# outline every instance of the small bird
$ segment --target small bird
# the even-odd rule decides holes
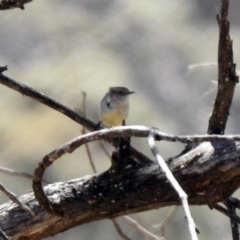
[[[125,125],[125,120],[128,116],[129,110],[129,95],[135,93],[134,91],[129,91],[129,89],[124,87],[110,87],[108,92],[106,94],[102,100],[100,104],[100,108],[99,113],[100,121],[104,123],[105,125],[110,126],[118,126]]]

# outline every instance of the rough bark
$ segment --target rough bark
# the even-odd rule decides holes
[[[229,32],[230,28],[230,24],[228,18],[228,12],[229,0],[222,0],[221,12],[220,16],[217,16],[220,31],[219,32],[218,58],[218,89],[213,108],[209,121],[208,132],[210,134],[224,134],[225,128],[226,126],[231,105],[234,94],[235,86],[238,82],[238,77],[236,74],[236,64],[234,63],[233,54],[232,40],[231,40]]]
[[[77,225],[108,218],[112,218],[129,214],[167,206],[180,204],[177,194],[166,180],[158,165],[154,163],[148,166],[140,165],[130,168],[126,168],[119,174],[114,174],[109,171],[84,178],[51,184],[45,187],[46,194],[59,210],[63,213],[62,217],[49,214],[41,207],[35,199],[33,193],[23,195],[20,199],[29,206],[36,216],[32,219],[27,213],[23,211],[15,204],[8,202],[0,206],[0,224],[2,231],[12,239],[41,239],[55,234],[68,229]],[[176,178],[188,195],[189,199],[189,204],[196,205],[207,204],[211,206],[215,203],[225,200],[228,197],[240,186],[240,144],[232,142],[216,143],[212,144],[208,142],[204,142],[194,149],[187,153],[179,157],[169,161],[169,165]]]
[[[24,10],[24,5],[27,3],[31,2],[33,0],[0,0],[0,10],[7,10],[16,8],[20,8],[20,9]]]

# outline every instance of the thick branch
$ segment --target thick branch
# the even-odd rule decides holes
[[[80,146],[89,142],[108,138],[125,137],[135,136],[142,137],[148,136],[153,131],[155,138],[161,140],[176,141],[180,141],[184,143],[204,141],[210,140],[213,141],[219,141],[214,145],[219,148],[222,144],[219,140],[225,141],[240,140],[240,136],[221,136],[217,135],[193,136],[176,136],[167,134],[161,132],[156,129],[149,128],[142,126],[123,126],[109,129],[103,129],[98,131],[85,134],[78,137],[58,148],[53,151],[45,156],[39,164],[35,171],[33,182],[33,187],[34,193],[36,197],[39,202],[48,212],[60,215],[64,215],[64,213],[54,207],[54,204],[51,203],[45,193],[42,186],[42,178],[45,171],[52,163],[58,159],[63,155],[67,153],[71,153]],[[192,161],[192,156],[196,152],[188,153],[188,161]],[[128,159],[129,165],[130,163]],[[232,142],[229,143],[232,144]]]
[[[225,202],[226,207],[227,206],[229,214],[230,220],[231,225],[230,223],[230,225],[232,230],[232,234],[233,240],[239,240],[239,228],[237,218],[238,217],[236,211],[237,206],[235,204],[234,198],[230,198],[232,197],[228,198]]]
[[[148,166],[137,165],[133,168],[123,169],[124,173],[120,176],[116,175],[108,171],[104,173],[67,182],[48,185],[44,190],[52,203],[64,213],[64,218],[54,215],[49,214],[41,208],[35,199],[33,193],[27,194],[19,198],[33,211],[36,218],[32,220],[29,216],[16,205],[9,202],[0,207],[0,228],[10,237],[15,240],[24,237],[31,240],[43,238],[65,230],[80,224],[103,219],[116,217],[157,208],[172,205],[179,205],[179,199],[157,164],[153,164]],[[215,145],[208,142],[204,142],[195,149],[180,157],[172,160],[169,166],[177,180],[184,190],[188,195],[189,204],[204,204],[213,205],[217,202],[223,201],[233,193],[240,185],[240,146],[232,142],[218,143]]]
[[[42,178],[45,171],[52,163],[58,159],[63,155],[67,153],[71,153],[80,146],[89,142],[108,138],[125,137],[135,136],[142,137],[148,136],[150,133],[154,133],[155,138],[161,140],[176,141],[180,141],[184,143],[204,141],[210,140],[213,141],[226,140],[230,141],[235,140],[240,140],[240,136],[221,136],[217,135],[193,136],[175,136],[160,132],[156,128],[154,129],[142,126],[123,126],[109,129],[103,129],[98,131],[85,134],[78,137],[58,148],[53,151],[45,156],[39,164],[35,171],[33,182],[33,187],[34,193],[37,199],[42,206],[49,212],[54,214],[63,215],[64,213],[54,207],[54,205],[50,202],[45,193],[42,186]],[[188,157],[191,161],[192,156],[188,152]],[[221,146],[221,143],[217,142],[215,146]],[[130,159],[127,160],[128,164],[130,164]],[[113,170],[116,171],[116,169]]]
[[[33,0],[0,0],[0,10],[6,10],[10,9],[19,8],[23,10],[24,8],[24,4],[31,2]]]
[[[218,59],[218,89],[211,116],[209,120],[208,133],[211,134],[224,134],[225,129],[230,109],[236,83],[238,83],[238,77],[235,70],[236,66],[233,61],[232,41],[230,38],[229,32],[230,24],[227,18],[228,14],[228,0],[222,0],[221,13],[220,17],[218,17],[219,21],[220,34],[219,36]]]

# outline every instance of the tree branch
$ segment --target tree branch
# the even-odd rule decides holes
[[[156,129],[149,128],[142,126],[132,126],[128,127],[124,126],[107,129],[103,129],[98,131],[85,134],[78,137],[58,148],[53,151],[45,156],[39,164],[38,168],[36,168],[33,181],[33,190],[38,201],[48,212],[59,215],[63,215],[62,211],[56,209],[49,199],[47,197],[43,189],[42,184],[42,178],[45,171],[52,163],[58,159],[63,155],[67,153],[71,153],[80,146],[89,142],[103,139],[116,138],[116,137],[137,136],[139,137],[149,135],[153,131],[154,135],[156,139],[161,139],[173,141],[180,141],[186,143],[197,141],[218,141],[216,144],[211,144],[214,146],[215,150],[223,148],[224,146],[223,142],[218,142],[221,140],[230,141],[226,146],[230,145],[236,146],[232,141],[235,139],[240,140],[240,136],[222,136],[216,135],[208,136],[210,135],[202,136],[175,136],[166,134],[161,132]],[[194,154],[198,151],[200,147],[196,147],[193,151],[187,153],[184,161],[191,161],[193,157],[197,157]]]
[[[233,59],[232,41],[230,38],[229,32],[230,24],[227,18],[228,16],[228,0],[222,0],[221,13],[220,18],[218,15],[217,17],[219,24],[220,33],[219,34],[218,59],[218,89],[215,101],[213,107],[212,113],[209,120],[208,131],[209,134],[224,134],[225,129],[233,97],[236,83],[238,83],[238,76],[236,76],[236,64],[234,64]]]
[[[170,185],[162,171],[159,168],[158,164],[154,163],[150,165],[137,165],[133,168],[124,168],[122,174],[114,174],[111,170],[104,173],[73,180],[66,182],[51,184],[45,187],[44,191],[53,205],[63,213],[64,217],[49,214],[40,206],[34,197],[33,192],[20,197],[21,201],[30,207],[36,217],[32,220],[27,213],[21,210],[19,206],[14,206],[9,202],[0,206],[0,228],[10,237],[15,240],[24,237],[31,240],[40,239],[57,233],[78,225],[93,221],[109,218],[113,218],[129,214],[172,205],[180,205],[179,198]],[[240,143],[223,143],[221,147],[215,148],[210,142],[204,142],[195,149],[177,158],[172,159],[168,164],[175,178],[188,195],[189,204],[206,205],[214,206],[215,203],[223,201],[229,197],[240,185]],[[13,218],[17,214],[19,218]]]
[[[33,0],[0,0],[0,10],[7,10],[16,8],[20,8],[20,9],[24,10],[24,4],[31,2]]]
[[[161,237],[158,237],[154,234],[149,231],[141,226],[137,221],[127,216],[124,216],[124,219],[130,224],[134,226],[134,228],[135,228],[140,232],[147,238],[145,239],[154,240],[162,240],[164,239],[160,236]]]
[[[236,211],[237,206],[236,206],[235,202],[236,202],[234,198],[229,197],[225,202],[225,204],[227,208],[229,213],[230,223],[231,223],[230,225],[231,227],[233,240],[239,240],[239,230]]]
[[[0,167],[0,172],[10,175],[15,176],[23,177],[29,179],[31,179],[32,180],[34,176],[33,175],[26,172],[22,172],[11,169],[10,168]],[[51,183],[51,182],[44,179],[41,181],[45,184],[47,184]]]
[[[117,219],[112,219],[113,224],[116,230],[120,237],[122,237],[122,239],[126,240],[130,240],[132,239],[128,237],[123,231],[120,227],[116,220]]]
[[[19,200],[15,194],[10,191],[5,187],[1,184],[0,185],[0,190],[4,193],[5,193],[6,196],[15,203],[20,206],[21,209],[25,211],[32,217],[34,217],[34,215],[30,208],[24,204]]]
[[[188,222],[189,232],[192,240],[198,240],[198,238],[195,229],[195,224],[190,212],[190,211],[187,198],[189,197],[187,195],[181,187],[178,182],[174,177],[172,173],[168,167],[166,163],[159,153],[159,152],[155,143],[154,138],[154,131],[152,130],[149,135],[148,139],[148,143],[154,156],[155,156],[163,172],[166,176],[167,180],[171,183],[172,186],[178,194],[180,199]]]

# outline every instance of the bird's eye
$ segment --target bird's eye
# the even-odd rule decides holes
[[[119,90],[119,94],[123,94],[123,91],[121,90]]]

